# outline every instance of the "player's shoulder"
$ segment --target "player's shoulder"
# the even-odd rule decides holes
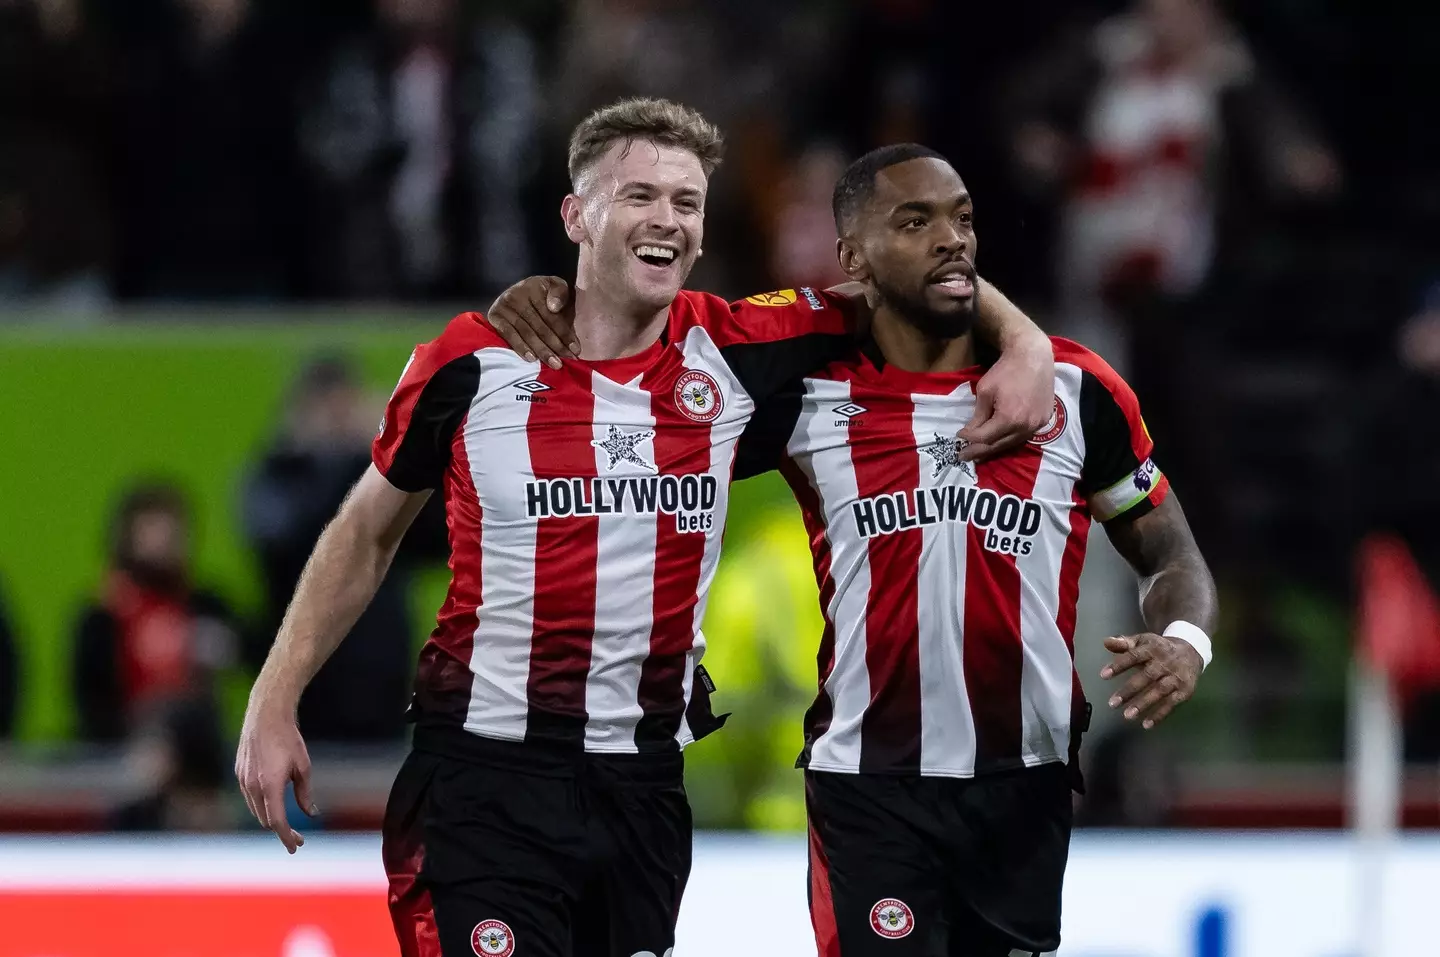
[[[1080,369],[1082,373],[1087,373],[1109,392],[1129,391],[1129,386],[1114,368],[1102,357],[1092,350],[1072,340],[1057,336],[1050,336],[1056,365],[1069,365]]]
[[[848,330],[850,308],[846,297],[808,287],[801,287],[756,294],[730,302],[708,293],[685,291],[681,293],[696,320],[720,346],[764,343],[810,335],[846,335]]]
[[[427,377],[456,360],[487,348],[509,348],[502,338],[483,318],[479,312],[463,312],[451,319],[439,336],[417,346],[411,365],[412,371]]]

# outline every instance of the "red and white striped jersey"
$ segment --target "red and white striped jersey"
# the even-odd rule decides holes
[[[1152,444],[1132,391],[1103,360],[1078,344],[1056,338],[1055,416],[1022,450],[979,465],[960,461],[955,433],[972,414],[981,367],[954,374],[912,374],[886,364],[872,344],[809,376],[760,411],[742,443],[742,476],[778,463],[798,499],[808,527],[826,624],[819,654],[819,695],[806,716],[806,744],[798,764],[815,770],[962,777],[1009,768],[1069,760],[1072,721],[1086,708],[1072,659],[1078,585],[1090,522],[1144,514],[1164,500],[1169,484],[1151,461]]]
[[[708,294],[682,292],[671,308],[665,336],[638,356],[610,361],[569,361],[558,371],[520,357],[472,313],[455,318],[439,338],[416,349],[394,394],[372,451],[375,464],[393,485],[408,492],[438,487],[445,495],[453,579],[435,629],[421,652],[412,711],[419,722],[505,740],[544,740],[601,752],[672,751],[719,725],[710,713],[702,659],[705,598],[718,561],[736,444],[757,403],[798,374],[818,368],[850,347],[843,313],[807,288],[729,304]]]

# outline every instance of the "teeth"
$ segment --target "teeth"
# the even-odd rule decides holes
[[[646,245],[642,245],[635,250],[637,256],[651,256],[669,261],[673,260],[675,256],[675,250],[662,247]]]

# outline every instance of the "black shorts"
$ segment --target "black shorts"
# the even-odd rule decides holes
[[[692,821],[683,783],[683,759],[680,754],[646,755],[559,754],[525,744],[473,739],[459,749],[436,746],[435,736],[422,730],[393,787],[384,820],[384,859],[389,881],[389,905],[403,957],[628,957],[647,951],[660,956],[673,947],[675,922],[691,862]]]
[[[1061,895],[1072,821],[1071,777],[1065,765],[1056,763],[968,779],[806,772],[807,807],[810,825],[810,906],[820,957],[1025,957],[1053,952],[1059,947]]]

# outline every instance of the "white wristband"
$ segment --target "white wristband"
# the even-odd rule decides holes
[[[1198,652],[1202,659],[1202,669],[1212,661],[1212,643],[1210,637],[1199,627],[1187,621],[1177,620],[1168,625],[1163,632],[1164,636],[1176,638],[1185,642],[1190,645]]]

